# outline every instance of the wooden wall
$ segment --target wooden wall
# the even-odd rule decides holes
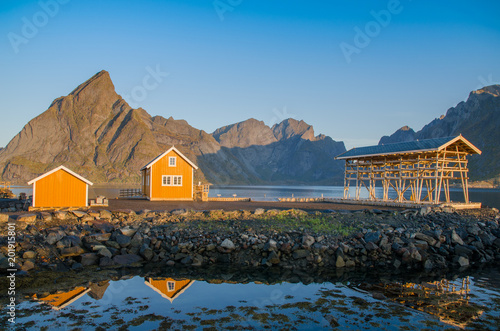
[[[34,183],[34,198],[33,207],[82,207],[87,206],[88,202],[87,187],[86,183],[61,169],[39,180]]]
[[[151,178],[152,192],[150,199],[153,200],[193,200],[193,167],[181,157],[173,150],[169,152],[169,153],[152,165],[151,170],[152,174]],[[173,175],[182,176],[182,186],[162,186],[162,175]],[[173,156],[177,158],[175,167],[170,167],[168,163],[171,156]]]

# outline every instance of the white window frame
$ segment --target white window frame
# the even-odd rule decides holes
[[[175,282],[173,281],[167,281],[167,288],[168,292],[176,291],[175,290]]]
[[[176,186],[181,187],[182,185],[183,180],[182,175],[163,175],[162,178],[162,186]]]
[[[168,163],[169,167],[176,167],[176,158],[175,156],[171,156],[170,158],[169,156],[169,161]],[[172,161],[173,159],[173,163],[172,165]]]

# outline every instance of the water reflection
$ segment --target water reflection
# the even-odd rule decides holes
[[[175,299],[185,292],[194,282],[194,280],[185,279],[177,280],[170,278],[146,278],[144,283],[149,287],[166,299],[173,303],[174,299]]]
[[[68,326],[88,329],[101,327],[109,329],[127,328],[152,329],[163,327],[197,329],[207,327],[222,329],[237,327],[259,329],[272,327],[290,329],[319,329],[337,326],[343,329],[360,329],[365,327],[390,330],[430,328],[434,329],[465,328],[495,329],[500,319],[500,288],[496,282],[499,268],[450,277],[439,277],[430,280],[428,275],[390,275],[373,271],[368,273],[322,274],[277,270],[257,274],[253,271],[220,271],[215,274],[211,271],[177,270],[173,268],[170,275],[140,269],[148,275],[136,276],[123,270],[112,271],[108,280],[100,279],[89,279],[83,287],[81,279],[75,281],[75,286],[66,283],[66,289],[50,294],[41,291],[54,291],[45,289],[35,289],[34,301],[25,301],[19,305],[18,326],[22,328],[37,328],[63,329]]]
[[[398,282],[382,284],[360,284],[360,288],[374,294],[375,297],[386,297],[393,301],[403,305],[438,317],[440,321],[455,326],[462,328],[466,327],[469,323],[483,314],[483,308],[474,302],[470,302],[471,294],[470,281],[470,277],[468,276],[458,281],[452,282],[447,279],[443,279],[439,281],[416,283],[410,283]]]

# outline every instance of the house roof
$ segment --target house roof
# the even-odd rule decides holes
[[[84,182],[89,185],[93,185],[93,183],[83,177],[79,175],[62,165],[28,182],[28,185],[30,185],[41,179],[50,175],[54,173],[59,170],[63,170]]]
[[[195,281],[186,279],[181,281],[185,283],[180,288],[176,290],[172,291],[172,293],[168,293],[167,288],[167,282],[169,281],[180,282],[173,279],[161,278],[163,279],[156,279],[150,278],[145,280],[145,284],[159,294],[164,298],[168,300],[172,303],[172,302],[189,288]],[[158,287],[154,285],[161,285]]]
[[[470,154],[481,154],[480,150],[462,136],[460,135],[453,137],[446,137],[420,140],[398,143],[371,146],[356,148],[354,148],[339,155],[334,159],[348,159],[366,157],[384,155],[389,155],[407,153],[413,153],[431,151],[440,151],[453,144],[457,143]]]
[[[163,153],[159,155],[139,170],[143,170],[149,168],[154,164],[161,159],[170,152],[173,151],[174,151],[189,164],[195,169],[198,169],[198,167],[185,156],[177,149],[173,146],[172,147]]]

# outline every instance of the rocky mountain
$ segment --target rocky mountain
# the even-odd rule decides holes
[[[94,182],[139,182],[139,169],[157,155],[174,145],[189,158],[198,164],[200,171],[195,171],[195,180],[206,180],[215,184],[329,183],[340,182],[342,177],[342,164],[332,158],[346,150],[344,144],[322,135],[315,137],[313,128],[304,122],[288,119],[270,128],[262,122],[252,119],[223,127],[210,134],[192,127],[186,121],[149,115],[144,109],[133,109],[116,92],[108,72],[101,71],[67,95],[54,100],[47,110],[29,122],[0,152],[0,169],[2,179],[23,183],[61,164],[65,165]]]
[[[396,142],[413,141],[411,140],[452,136],[461,134],[483,152],[481,156],[471,156],[469,160],[470,172],[471,179],[476,180],[489,180],[500,176],[500,85],[491,85],[470,93],[468,98],[465,102],[461,102],[447,111],[445,115],[435,119],[421,129],[420,131],[416,132],[407,126],[400,129],[390,136],[385,136],[381,138],[379,144],[386,144]]]

